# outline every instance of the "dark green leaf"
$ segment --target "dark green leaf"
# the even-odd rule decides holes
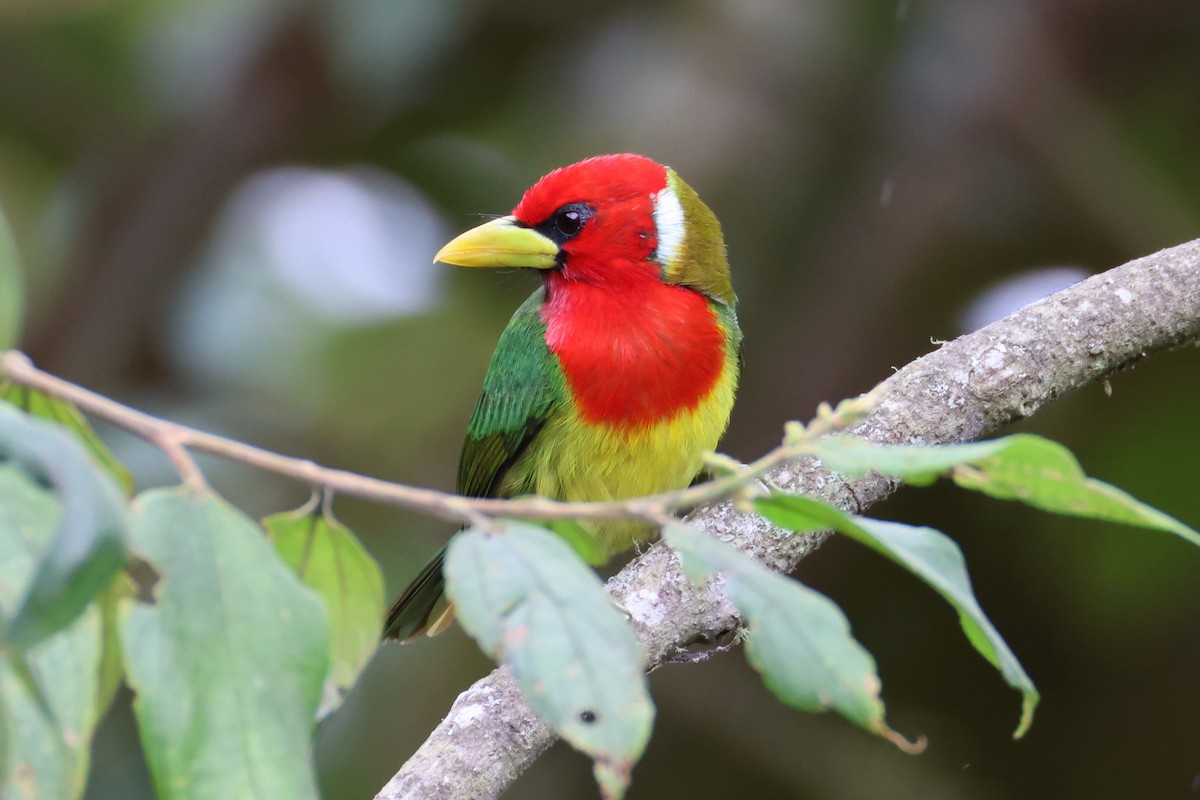
[[[159,573],[153,605],[125,600],[120,611],[127,678],[138,695],[135,710],[147,760],[161,800],[212,798],[315,800],[318,796],[309,756],[312,729],[329,663],[328,631],[321,603],[276,556],[258,525],[217,498],[180,489],[151,491],[136,498],[131,533],[133,545]]]
[[[544,526],[559,536],[571,546],[579,556],[591,566],[602,566],[608,562],[610,556],[593,533],[581,524],[573,520],[565,519],[545,521]]]
[[[127,574],[122,571],[96,599],[96,604],[101,614],[102,630],[102,649],[99,672],[98,710],[101,717],[107,712],[124,678],[124,665],[120,635],[119,607],[122,601],[135,596],[136,588]]]
[[[377,564],[363,548],[351,531],[331,516],[315,511],[301,510],[272,515],[263,520],[263,525],[279,555],[304,583],[317,592],[324,605],[330,625],[331,667],[318,716],[322,717],[336,708],[378,646],[385,604],[383,577]]]
[[[0,405],[0,459],[10,459],[38,481],[51,485],[62,507],[55,534],[38,557],[38,565],[17,608],[7,609],[8,623],[4,631],[4,640],[21,647],[30,647],[71,623],[110,581],[123,565],[125,512],[120,492],[109,478],[97,469],[79,442],[57,427],[25,415],[6,405]]]
[[[1200,533],[1110,485],[1087,477],[1071,452],[1061,445],[1033,434],[1018,434],[995,440],[961,445],[944,445],[923,447],[878,445],[847,437],[825,439],[814,443],[814,453],[829,469],[849,475],[859,475],[873,470],[916,484],[928,484],[941,475],[949,475],[959,486],[1002,499],[1017,500],[1048,512],[1098,519],[1169,532],[1200,546]]]
[[[594,759],[596,778],[607,796],[621,797],[649,737],[654,711],[647,689],[641,649],[629,625],[605,592],[601,582],[560,537],[527,523],[507,522],[499,534],[472,528],[458,533],[450,543],[444,568],[449,596],[453,599],[462,625],[491,657],[509,666],[531,707],[566,740]]]
[[[857,725],[885,737],[906,751],[920,752],[924,743],[911,744],[887,725],[883,703],[879,695],[881,686],[872,656],[852,637],[848,622],[839,608],[831,600],[794,580],[774,572],[721,541],[683,525],[671,525],[662,532],[668,544],[679,554],[684,572],[697,584],[719,573],[724,576],[724,589],[747,623],[747,657],[753,667],[762,674],[765,684],[785,703],[806,711],[822,711],[832,708]]]
[[[939,593],[958,611],[960,623],[974,648],[999,670],[1005,681],[1023,695],[1022,714],[1013,737],[1022,737],[1031,723],[1040,696],[1025,671],[979,606],[973,592],[963,556],[957,545],[942,533],[928,527],[916,527],[855,516],[806,496],[777,493],[755,500],[756,509],[779,526],[795,530],[811,530],[817,527],[834,529],[878,551],[915,574]]]
[[[0,797],[60,798],[67,800],[81,796],[87,776],[89,747],[92,733],[101,713],[98,692],[101,639],[100,614],[94,604],[68,626],[26,651],[10,649],[0,659],[0,738],[4,743],[0,772]],[[19,605],[34,577],[40,555],[50,541],[61,516],[60,505],[53,492],[41,485],[16,464],[0,464],[0,604],[7,613]]]
[[[57,423],[71,432],[82,442],[95,460],[107,471],[127,496],[132,495],[134,488],[132,475],[116,458],[95,432],[81,412],[71,403],[10,381],[0,381],[0,400],[6,401],[34,416]]]

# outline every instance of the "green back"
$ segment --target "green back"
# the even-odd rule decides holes
[[[486,374],[482,390],[469,423],[460,462],[457,491],[463,495],[480,497],[497,496],[506,471],[525,449],[549,416],[566,402],[564,379],[559,364],[545,342],[546,327],[538,313],[544,301],[544,288],[539,288],[518,309],[500,338]]]
[[[560,367],[545,343],[545,326],[538,313],[544,299],[544,290],[539,288],[518,309],[498,341],[468,428],[459,466],[458,491],[462,495],[481,497],[496,496],[502,485],[505,473],[527,447],[545,422],[565,401],[564,379]],[[422,570],[390,608],[385,624],[384,637],[409,641],[424,634],[445,608],[442,568],[445,552],[443,548]]]

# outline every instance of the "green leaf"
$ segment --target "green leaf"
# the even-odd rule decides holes
[[[81,797],[86,783],[91,738],[99,718],[98,685],[97,675],[101,653],[100,616],[96,607],[91,607],[69,626],[27,651],[11,651],[0,664],[0,696],[5,712],[6,768],[0,783],[0,795],[7,797],[61,798],[67,800]],[[21,658],[27,660],[28,670],[24,678],[19,674]],[[35,680],[41,696],[31,692],[30,679]]]
[[[22,269],[14,240],[2,209],[0,209],[0,351],[15,347],[19,339],[24,301]]]
[[[17,608],[8,609],[4,640],[19,647],[30,647],[71,623],[123,566],[125,511],[120,492],[107,476],[98,471],[79,442],[55,426],[29,417],[8,406],[0,404],[0,460],[9,459],[38,481],[51,485],[62,507],[54,536],[39,555],[37,566]]]
[[[123,572],[118,574],[108,587],[97,596],[96,603],[101,615],[102,650],[99,668],[98,715],[102,718],[111,705],[124,678],[124,665],[120,635],[120,624],[119,611],[122,601],[135,596],[136,588],[127,573]]]
[[[241,800],[316,799],[318,795],[309,756],[312,729],[329,663],[328,629],[319,601],[276,556],[258,525],[217,498],[177,489],[149,491],[135,500],[131,537],[136,550],[159,571],[152,605],[126,600],[120,609],[127,679],[137,694],[135,709],[142,743],[160,800],[235,798]]]
[[[916,527],[855,516],[806,496],[776,493],[756,500],[755,505],[759,512],[778,525],[795,530],[834,529],[881,553],[915,574],[940,594],[957,610],[962,628],[975,649],[997,668],[1006,682],[1023,695],[1022,714],[1013,738],[1022,737],[1030,725],[1039,699],[1037,690],[1019,662],[981,609],[974,595],[962,553],[954,542],[939,531],[925,527]]]
[[[304,508],[295,511],[278,514],[263,519],[263,524],[278,554],[303,582],[317,593],[324,605],[330,626],[331,668],[324,689],[318,717],[323,717],[340,705],[343,695],[354,682],[378,646],[385,606],[384,583],[381,571],[350,530],[330,515]]]
[[[527,523],[506,522],[498,534],[473,528],[457,533],[450,542],[444,568],[448,593],[455,604],[461,624],[489,655],[510,668],[532,710],[548,722],[565,740],[595,760],[595,776],[606,796],[621,797],[627,786],[632,768],[642,753],[651,731],[654,709],[648,693],[642,651],[629,625],[605,592],[601,582],[560,537]]]
[[[8,381],[0,381],[0,399],[20,408],[31,415],[57,423],[71,432],[81,441],[93,457],[114,479],[127,497],[132,495],[134,488],[133,476],[116,458],[95,432],[81,412],[72,404],[39,391]]]
[[[682,524],[665,527],[663,537],[679,555],[684,572],[697,584],[720,573],[730,600],[741,613],[747,625],[747,657],[771,691],[785,703],[805,711],[816,712],[832,708],[857,725],[882,736],[908,752],[921,752],[925,742],[910,743],[887,725],[874,658],[852,637],[848,622],[838,606],[824,596],[794,580],[774,572],[729,545]]]
[[[922,447],[878,445],[847,437],[825,439],[814,443],[814,453],[829,469],[849,475],[860,475],[873,470],[918,485],[930,483],[941,475],[949,475],[959,486],[1002,499],[1017,500],[1048,512],[1103,520],[1170,532],[1200,547],[1200,533],[1113,486],[1087,477],[1072,453],[1061,445],[1033,434],[1018,434],[987,442]]]
[[[820,459],[827,469],[849,476],[860,476],[873,471],[901,479],[912,485],[929,485],[947,473],[953,467],[989,456],[996,451],[996,444],[1006,439],[957,445],[939,445],[917,446],[876,444],[860,438],[845,436],[821,438],[811,443],[811,455]]]
[[[0,766],[0,797],[80,798],[87,778],[90,739],[101,713],[98,692],[101,639],[100,612],[93,605],[66,627],[25,652],[9,648],[0,659],[0,739],[4,744]],[[0,604],[6,612],[20,605],[37,569],[39,556],[50,542],[62,513],[56,495],[13,463],[0,463]]]
[[[1200,547],[1200,534],[1177,520],[1141,502],[1122,490],[1086,476],[1073,454],[1062,445],[1030,434],[1019,434],[1000,440],[1003,444],[993,455],[954,469],[952,476],[957,485],[1003,499],[1015,499],[1042,510],[1060,514],[1098,519],[1170,532]]]
[[[609,561],[610,555],[600,543],[599,539],[588,529],[578,522],[568,519],[546,520],[542,525],[560,537],[585,561],[590,565],[595,567],[602,566]]]

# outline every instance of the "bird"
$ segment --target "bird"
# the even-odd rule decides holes
[[[542,283],[516,311],[498,340],[467,428],[457,478],[459,495],[502,499],[531,494],[564,501],[618,500],[686,487],[703,473],[704,454],[715,449],[728,424],[741,368],[742,339],[722,229],[714,213],[673,170],[639,154],[597,155],[548,173],[527,190],[509,215],[493,219],[456,236],[436,254],[435,261],[457,266],[536,269]],[[384,625],[384,638],[408,641],[443,631],[453,619],[453,606],[444,599],[444,547],[423,569],[391,606]],[[583,522],[607,554],[614,555],[654,536],[656,527],[647,521],[626,519]]]

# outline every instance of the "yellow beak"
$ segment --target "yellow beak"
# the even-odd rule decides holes
[[[558,246],[548,238],[530,228],[519,225],[514,217],[508,216],[492,220],[459,235],[440,249],[433,260],[455,265],[469,267],[514,267],[551,269],[557,266]]]

